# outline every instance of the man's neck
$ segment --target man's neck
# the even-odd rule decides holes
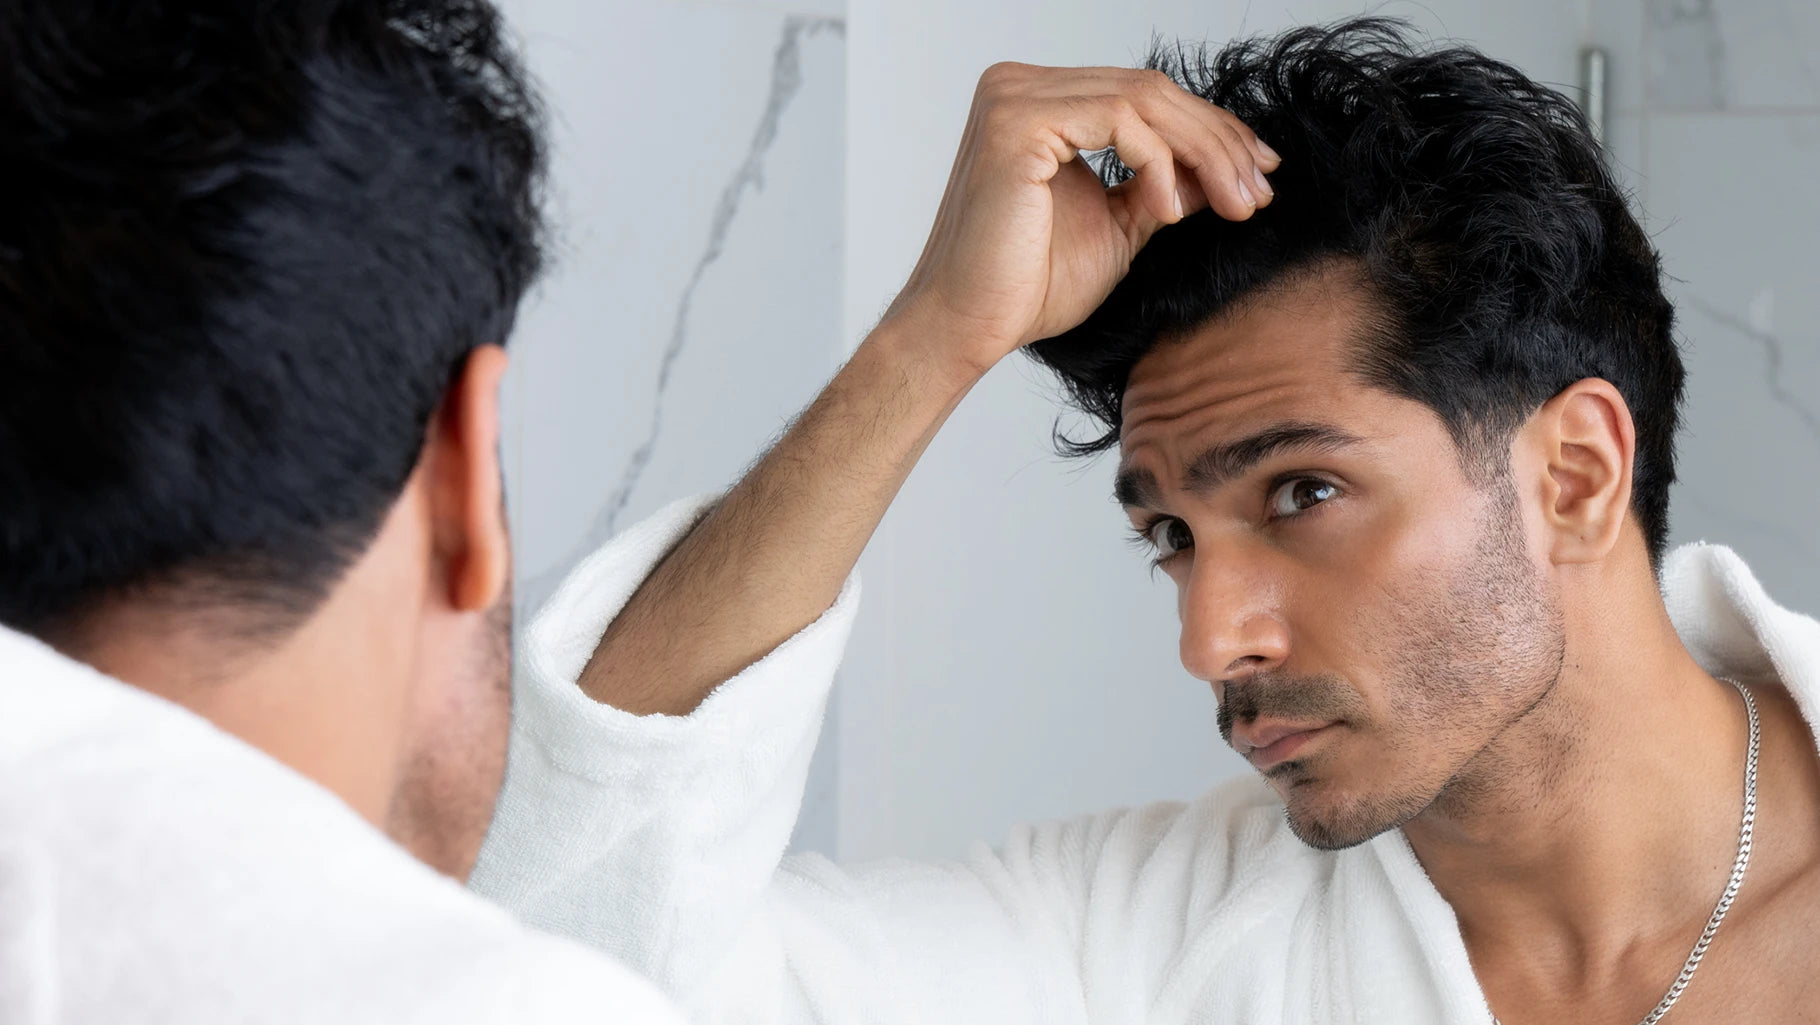
[[[399,644],[373,643],[363,636],[382,632],[361,629],[354,610],[334,598],[301,625],[274,638],[247,638],[220,614],[174,611],[170,604],[153,601],[116,604],[90,617],[81,634],[56,644],[66,654],[120,680],[182,706],[337,793],[365,819],[383,826],[399,756],[402,710],[393,689],[377,685],[409,655]]]
[[[1483,751],[1448,795],[1404,828],[1412,847],[1437,888],[1454,909],[1469,947],[1475,952],[1521,949],[1553,953],[1547,960],[1584,966],[1589,973],[1620,961],[1640,936],[1661,935],[1709,912],[1736,854],[1747,736],[1746,708],[1736,689],[1705,674],[1682,646],[1659,603],[1642,603],[1628,622],[1608,607],[1576,637],[1571,629],[1564,673],[1546,698]]]

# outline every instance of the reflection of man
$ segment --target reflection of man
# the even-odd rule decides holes
[[[1234,47],[1174,69],[1208,105],[1154,82],[1136,100],[1098,100],[1132,73],[998,67],[984,78],[928,248],[890,315],[772,453],[714,508],[681,507],[636,530],[581,568],[535,624],[509,783],[475,883],[540,920],[628,957],[709,1018],[763,1021],[1402,1022],[1632,1022],[1671,1006],[1675,1021],[1796,1020],[1808,1006],[1820,905],[1820,763],[1800,709],[1820,699],[1820,625],[1774,606],[1726,549],[1663,550],[1681,372],[1654,255],[1569,102],[1504,66],[1462,50],[1421,56],[1381,24]],[[980,373],[1034,339],[1036,350],[1107,429],[1083,447],[1119,449],[1118,495],[1179,592],[1182,660],[1215,691],[1221,731],[1269,783],[1240,780],[1200,799],[1027,828],[957,863],[835,866],[813,856],[778,863],[858,587],[841,581],[923,447]],[[1221,107],[1281,152],[1256,147],[1278,197],[1266,185],[1159,128]],[[1137,176],[1107,193],[1074,154],[1111,143]],[[1204,192],[1231,219],[1192,215],[1131,256],[1180,193],[1195,207]],[[1233,154],[1254,144],[1221,120]]]

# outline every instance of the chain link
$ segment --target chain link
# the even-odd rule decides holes
[[[1746,688],[1735,680],[1724,679],[1739,691],[1746,705],[1749,723],[1749,737],[1744,783],[1744,803],[1738,849],[1728,883],[1705,927],[1678,975],[1658,1004],[1638,1025],[1657,1025],[1676,1003],[1692,979],[1719,927],[1733,903],[1744,879],[1751,853],[1756,809],[1756,791],[1760,736],[1760,721],[1754,698]],[[1491,1025],[1502,1025],[1494,1013]]]

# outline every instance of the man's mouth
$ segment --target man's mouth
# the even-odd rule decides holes
[[[1336,723],[1289,723],[1267,720],[1260,721],[1233,727],[1232,744],[1259,771],[1266,772],[1275,766],[1296,756],[1311,742],[1331,729]]]

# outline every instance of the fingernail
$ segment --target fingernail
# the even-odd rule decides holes
[[[1261,140],[1258,140],[1258,147],[1262,155],[1268,159],[1280,162],[1282,158],[1275,150]]]
[[[1248,206],[1252,207],[1256,207],[1257,203],[1255,196],[1249,187],[1241,180],[1237,182],[1237,184],[1242,197]]]
[[[1257,185],[1262,194],[1266,196],[1274,196],[1274,190],[1261,169],[1254,167],[1254,178]]]
[[[1178,219],[1185,217],[1196,211],[1205,205],[1197,186],[1185,181],[1177,186],[1175,193],[1175,197],[1178,213]]]

